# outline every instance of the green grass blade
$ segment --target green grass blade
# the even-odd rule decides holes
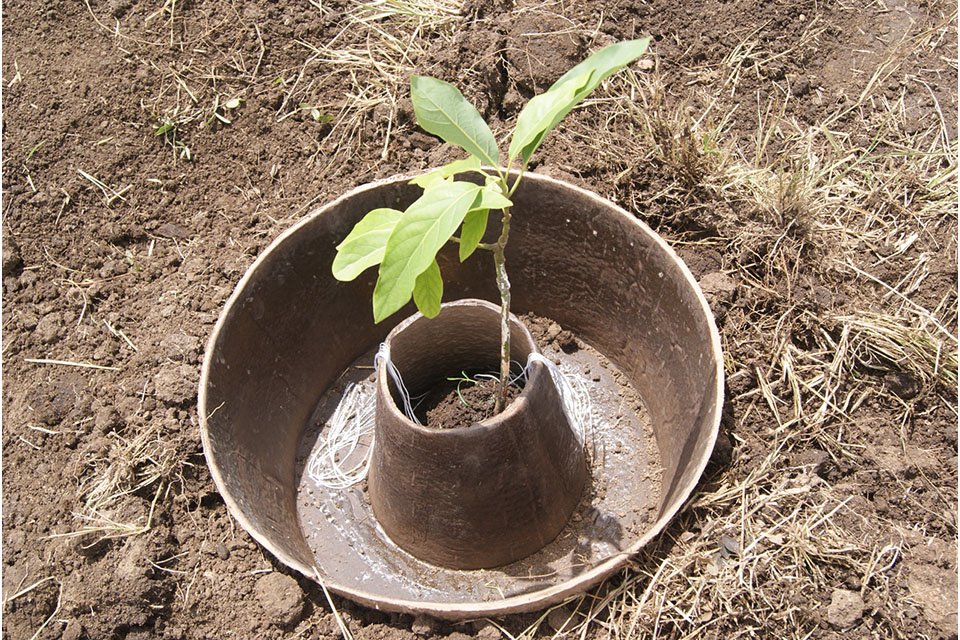
[[[445,141],[458,145],[490,166],[499,167],[499,152],[495,138],[476,108],[466,100],[458,89],[450,84],[434,78],[413,75],[411,79],[411,97],[418,122],[423,129],[432,134],[439,136]]]
[[[374,320],[379,322],[398,310],[410,300],[418,276],[426,270],[434,260],[437,253],[462,223],[468,211],[476,206],[481,188],[471,183],[463,182],[442,182],[430,188],[404,212],[388,239],[373,297]]]
[[[438,264],[435,259],[428,268],[417,277],[413,292],[413,297],[417,307],[424,316],[432,318],[440,313],[443,290],[443,283]]]
[[[342,281],[351,281],[368,268],[379,264],[382,260],[387,242],[403,212],[394,209],[381,208],[369,211],[361,221],[357,223],[351,232],[337,247],[337,254],[333,262],[332,271],[335,278]]]

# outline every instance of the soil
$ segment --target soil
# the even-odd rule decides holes
[[[720,440],[697,496],[659,541],[588,601],[568,605],[579,623],[589,613],[600,616],[584,637],[632,632],[663,637],[726,637],[749,628],[762,637],[957,637],[957,407],[955,382],[911,364],[922,343],[899,355],[876,347],[854,321],[921,307],[936,311],[944,334],[956,337],[957,213],[924,217],[944,187],[955,194],[956,164],[930,167],[925,150],[938,142],[925,132],[940,126],[945,144],[957,144],[956,4],[935,0],[849,1],[606,0],[586,3],[468,0],[417,31],[417,48],[398,56],[390,43],[412,41],[409,15],[376,23],[401,35],[390,41],[351,21],[355,2],[90,0],[79,4],[24,0],[3,4],[2,275],[3,292],[2,573],[4,638],[338,637],[338,623],[319,585],[286,569],[231,519],[205,465],[195,411],[202,348],[230,292],[265,246],[314,207],[372,179],[435,166],[459,156],[453,148],[416,129],[405,86],[382,78],[414,71],[457,83],[502,138],[526,100],[588,51],[618,39],[651,34],[653,55],[635,67],[639,78],[658,76],[664,90],[642,95],[621,84],[569,117],[545,142],[530,168],[597,191],[642,217],[673,245],[701,283],[719,323],[727,362],[727,402]],[[829,239],[839,220],[830,209],[803,209],[808,199],[849,199],[848,180],[869,180],[851,169],[824,190],[796,188],[802,165],[783,159],[800,132],[826,132],[838,149],[871,149],[889,159],[920,158],[889,181],[879,175],[842,244]],[[500,630],[486,621],[453,624],[373,611],[336,597],[332,600],[355,638],[498,638]],[[767,178],[738,181],[777,191],[776,206],[763,207],[710,186],[719,147],[772,170]],[[511,634],[554,635],[537,614],[496,621]],[[618,109],[640,103],[655,122],[680,122],[676,131],[620,117]],[[373,42],[386,53],[364,72],[346,68]],[[720,533],[741,542],[737,552],[714,557]],[[821,381],[838,379],[835,396],[818,396]],[[721,140],[691,135],[717,125]],[[934,368],[957,350],[949,339]],[[846,345],[848,360],[823,368]]]
[[[497,386],[497,382],[488,378],[476,378],[478,372],[465,372],[467,381],[447,378],[442,383],[431,388],[415,411],[426,426],[437,429],[448,429],[465,428],[494,416]],[[504,406],[508,406],[522,391],[522,385],[510,385],[507,389],[507,401]]]

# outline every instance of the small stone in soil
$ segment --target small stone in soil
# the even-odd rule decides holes
[[[572,332],[564,329],[557,337],[556,342],[565,353],[573,353],[580,349]]]
[[[860,618],[865,607],[865,603],[858,592],[842,589],[835,589],[831,595],[831,603],[827,608],[827,620],[830,624],[839,629],[846,629],[853,626]]]
[[[554,322],[550,324],[548,328],[544,337],[544,342],[550,342],[554,340],[562,331],[560,325]]]
[[[411,626],[411,630],[415,635],[422,636],[427,636],[434,635],[439,628],[439,621],[429,616],[418,614],[415,617]]]
[[[156,390],[156,395],[161,401],[172,404],[181,404],[194,398],[197,374],[194,367],[186,365],[165,364],[161,365],[160,369],[154,376],[154,382]]]
[[[550,611],[547,617],[547,621],[550,627],[558,632],[563,631],[568,631],[574,627],[577,622],[572,618],[571,611],[565,607],[559,607]]]
[[[19,245],[9,237],[4,239],[2,253],[2,270],[4,274],[11,274],[23,265],[22,257]]]
[[[67,625],[62,634],[61,639],[64,640],[78,640],[84,635],[84,629],[81,623],[77,620],[73,618]]]
[[[499,640],[502,636],[501,631],[493,624],[485,620],[481,620],[473,623],[474,631],[474,637],[480,640]]]
[[[39,321],[36,328],[37,337],[45,344],[50,344],[56,342],[59,338],[63,322],[59,313],[54,312],[44,316]]]
[[[102,433],[106,433],[117,430],[121,425],[121,418],[118,412],[113,407],[103,406],[96,411],[94,423],[98,430]]]

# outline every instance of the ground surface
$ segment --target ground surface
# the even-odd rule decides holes
[[[362,638],[449,637],[549,636],[562,626],[586,637],[957,637],[957,537],[957,75],[956,4],[934,0],[611,1],[526,3],[438,0],[369,3],[292,0],[97,0],[69,3],[24,0],[3,3],[3,637],[16,638],[332,637],[341,633],[320,588],[281,566],[233,523],[205,468],[197,425],[195,392],[203,346],[225,300],[254,257],[277,235],[320,203],[376,177],[438,165],[457,153],[415,128],[405,82],[411,69],[457,82],[502,135],[530,95],[603,43],[653,34],[652,54],[570,116],[540,149],[535,169],[593,189],[637,213],[672,243],[691,267],[715,310],[727,358],[727,401],[720,442],[699,489],[677,522],[618,577],[548,614],[458,625],[373,612],[334,597],[350,633]]]

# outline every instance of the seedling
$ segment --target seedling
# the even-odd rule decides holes
[[[45,140],[41,140],[30,150],[26,158],[29,161],[36,152],[45,142]]]
[[[464,370],[459,376],[447,377],[447,380],[451,382],[457,382],[456,392],[461,402],[470,409],[475,410],[475,408],[466,401],[462,394],[462,385],[467,384],[471,386],[477,384],[477,381],[469,376]]]
[[[179,158],[189,161],[193,158],[189,147],[182,142],[178,137],[177,124],[166,115],[161,118],[160,124],[155,131],[155,136],[162,136],[165,143],[171,146],[175,153],[179,151]]]
[[[334,116],[322,113],[319,108],[311,106],[307,103],[302,102],[298,104],[297,111],[309,111],[311,117],[318,122],[329,122],[333,120]]]
[[[230,120],[220,113],[221,106],[225,111],[232,111],[238,108],[243,103],[243,98],[239,97],[234,97],[227,100],[221,105],[219,101],[219,94],[214,98],[214,104],[211,116],[205,122],[203,126],[210,126],[216,119],[225,125],[232,124]]]
[[[502,411],[510,375],[510,285],[505,263],[505,253],[510,231],[512,196],[519,185],[531,156],[552,129],[605,79],[646,53],[650,38],[621,42],[604,48],[563,74],[547,91],[532,98],[519,115],[507,152],[507,168],[503,170],[497,141],[479,113],[453,85],[434,78],[411,75],[411,96],[417,121],[424,130],[466,150],[469,156],[411,180],[425,192],[404,211],[384,207],[368,212],[338,247],[331,271],[338,280],[351,281],[368,268],[379,265],[379,274],[372,298],[374,320],[378,323],[403,307],[412,298],[423,315],[434,318],[440,311],[444,282],[435,256],[449,240],[458,243],[461,263],[479,249],[491,252],[501,301],[500,375],[497,388],[495,412]],[[500,235],[494,243],[482,243],[491,209],[500,212]],[[481,174],[483,185],[455,178],[464,173]],[[519,165],[519,176],[510,183],[510,170]]]

